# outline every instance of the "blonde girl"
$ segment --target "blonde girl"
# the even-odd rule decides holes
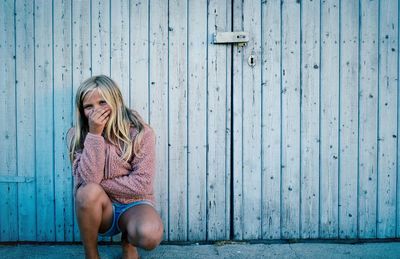
[[[86,258],[98,258],[97,240],[99,235],[104,236],[112,236],[122,232],[122,242],[123,258],[138,258],[137,246],[149,250],[153,249],[161,243],[163,232],[163,226],[159,215],[154,207],[153,183],[155,174],[155,132],[144,121],[138,113],[126,107],[120,90],[116,83],[110,78],[104,75],[90,77],[79,86],[76,95],[76,117],[75,126],[68,131],[69,152],[73,170],[76,213]]]

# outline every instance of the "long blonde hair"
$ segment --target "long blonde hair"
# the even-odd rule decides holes
[[[89,129],[88,121],[84,113],[83,102],[88,93],[96,89],[97,89],[106,102],[111,108],[111,113],[108,121],[104,129],[103,136],[107,140],[121,149],[122,159],[127,161],[131,158],[132,153],[136,156],[141,156],[140,151],[140,147],[144,132],[144,126],[150,127],[136,111],[132,110],[125,106],[121,92],[118,86],[110,77],[103,75],[97,75],[86,80],[78,87],[76,95],[76,116],[75,127],[70,130],[73,130],[71,139],[69,141],[69,148],[71,163],[74,159],[75,152],[83,149],[83,143]],[[133,126],[138,132],[133,142],[130,132],[130,128]]]

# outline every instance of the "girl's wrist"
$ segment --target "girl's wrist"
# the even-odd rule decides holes
[[[92,135],[101,137],[102,135],[102,133],[99,133],[90,131],[88,132]]]
[[[99,131],[101,130],[89,129],[89,133],[92,133],[90,134],[101,136],[103,131],[104,130]]]

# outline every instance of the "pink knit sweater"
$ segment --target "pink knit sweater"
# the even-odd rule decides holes
[[[96,183],[101,185],[112,201],[125,204],[140,200],[148,200],[154,204],[153,184],[155,173],[155,135],[153,130],[146,126],[144,129],[144,135],[142,139],[141,148],[141,158],[134,156],[127,162],[121,158],[121,152],[119,148],[110,143],[100,136],[88,133],[84,141],[84,148],[80,152],[76,152],[72,167],[73,170],[75,191],[82,185],[89,183]],[[137,130],[132,127],[131,132],[132,139],[136,138]]]

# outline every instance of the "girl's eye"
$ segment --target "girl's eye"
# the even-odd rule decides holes
[[[102,105],[106,105],[107,103],[107,102],[103,100],[104,101],[100,101],[101,106]]]
[[[92,106],[90,105],[82,107],[85,109],[83,110],[91,110],[92,108]]]

